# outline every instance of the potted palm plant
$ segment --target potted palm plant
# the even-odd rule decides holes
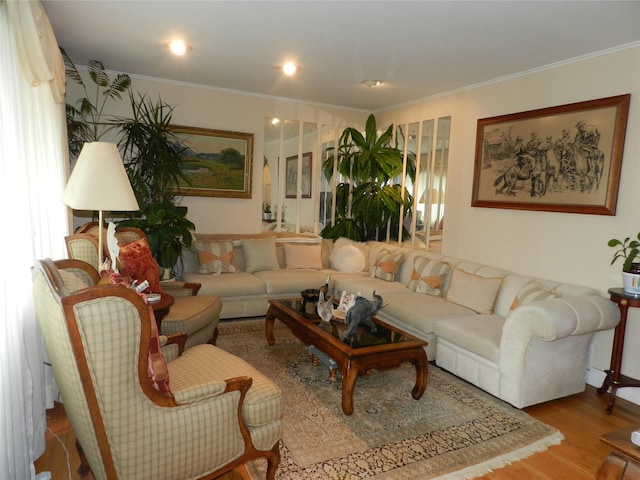
[[[623,287],[626,292],[634,294],[640,294],[640,231],[634,239],[627,237],[623,240],[617,239],[612,239],[608,241],[608,246],[617,249],[614,253],[611,263],[612,266],[619,258],[623,260],[622,274],[623,276]]]
[[[173,107],[159,99],[155,102],[144,95],[133,96],[130,92],[130,100],[133,113],[132,118],[117,119],[116,124],[121,135],[119,145],[131,183],[140,206],[140,211],[132,213],[129,219],[119,222],[119,226],[133,226],[144,230],[155,259],[162,268],[169,269],[175,266],[181,255],[183,246],[190,247],[192,243],[192,231],[196,227],[187,217],[187,207],[178,204],[177,188],[181,179],[188,185],[190,180],[183,172],[181,164],[181,154],[184,148],[171,129]]]
[[[402,173],[403,161],[400,149],[392,145],[393,125],[389,126],[384,132],[378,135],[375,117],[372,113],[367,120],[364,134],[353,128],[346,128],[341,135],[337,151],[338,160],[337,171],[347,180],[336,185],[336,221],[322,230],[321,235],[326,238],[346,237],[358,241],[386,239],[386,227],[390,225],[392,237],[397,237],[401,208],[406,215],[412,204],[412,197],[406,189],[403,197],[402,186],[394,182]],[[323,161],[323,173],[329,182],[333,174],[333,155]],[[415,178],[415,163],[409,160],[406,172],[411,178]]]

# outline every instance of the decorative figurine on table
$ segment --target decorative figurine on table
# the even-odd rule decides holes
[[[329,296],[326,300],[325,297],[325,290],[320,289],[319,295],[319,299],[317,303],[317,312],[321,319],[326,322],[329,322],[333,316],[334,310],[333,301],[333,296]]]
[[[373,294],[374,300],[369,300],[359,295],[355,300],[355,305],[348,309],[346,315],[347,330],[344,337],[345,341],[350,341],[352,335],[356,332],[358,325],[366,325],[372,332],[376,332],[376,326],[371,317],[383,306],[383,300],[381,296],[376,294],[374,289]]]

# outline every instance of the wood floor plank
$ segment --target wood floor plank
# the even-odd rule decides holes
[[[595,388],[588,386],[585,392],[576,395],[523,409],[531,416],[561,431],[565,438],[559,445],[551,447],[547,451],[535,454],[528,458],[487,474],[481,480],[556,480],[560,479],[583,480],[593,480],[602,462],[611,449],[599,439],[602,435],[622,428],[640,426],[640,406],[621,399],[617,400],[615,408],[611,416],[605,413],[607,395],[597,395]],[[76,471],[80,462],[75,449],[75,437],[70,427],[62,405],[57,404],[55,408],[47,412],[48,418],[47,424],[52,433],[46,433],[46,451],[35,463],[36,472],[51,471],[53,479],[62,479],[81,480]],[[219,480],[249,480],[244,467],[224,476]],[[69,477],[65,450],[69,452],[69,465],[72,474]]]

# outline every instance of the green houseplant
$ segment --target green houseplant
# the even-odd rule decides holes
[[[391,236],[397,238],[401,209],[405,215],[413,205],[413,199],[405,188],[404,199],[401,185],[394,182],[402,174],[403,162],[401,150],[392,144],[393,124],[378,136],[375,117],[372,113],[367,120],[364,134],[353,128],[346,128],[341,135],[337,151],[337,171],[347,180],[336,185],[336,221],[322,230],[321,235],[326,238],[346,237],[358,241],[385,239],[387,226],[391,227]],[[323,173],[329,182],[333,174],[334,157],[330,156],[323,163]],[[407,173],[411,178],[415,178],[415,163],[410,159],[407,168]]]
[[[72,161],[77,158],[85,142],[99,141],[103,135],[115,127],[104,116],[104,109],[109,100],[121,99],[124,92],[128,91],[131,85],[131,78],[126,74],[118,74],[112,79],[106,71],[102,62],[95,60],[90,60],[88,66],[89,77],[93,84],[93,88],[85,82],[73,62],[64,49],[60,48],[65,64],[66,77],[82,87],[84,95],[73,104],[65,104],[69,151]],[[93,89],[90,94],[90,87]]]
[[[129,219],[119,222],[120,226],[133,226],[142,229],[147,236],[152,253],[160,266],[166,269],[172,268],[179,260],[183,247],[190,247],[192,243],[191,231],[196,227],[187,217],[187,207],[178,205],[176,190],[181,179],[189,185],[189,178],[185,176],[181,167],[181,154],[184,148],[171,129],[173,107],[159,99],[154,102],[145,95],[134,96],[130,92],[130,100],[133,114],[131,118],[120,119],[116,122],[121,138],[119,145],[125,165],[140,207],[140,211],[131,213]]]
[[[610,264],[612,265],[620,258],[623,262],[622,272],[623,278],[623,286],[625,291],[635,294],[640,294],[640,231],[634,239],[627,237],[623,240],[617,239],[609,239],[608,246],[617,249],[614,254]]]

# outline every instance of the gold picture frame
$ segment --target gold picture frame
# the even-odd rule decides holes
[[[606,215],[615,215],[630,96],[626,94],[612,97],[481,119],[477,123],[472,206],[479,207]]]
[[[180,179],[177,194],[191,196],[245,198],[251,198],[252,182],[253,134],[229,131],[217,130],[176,125],[171,127],[172,133],[180,144],[179,148],[182,162],[183,173],[190,179],[190,184]]]

